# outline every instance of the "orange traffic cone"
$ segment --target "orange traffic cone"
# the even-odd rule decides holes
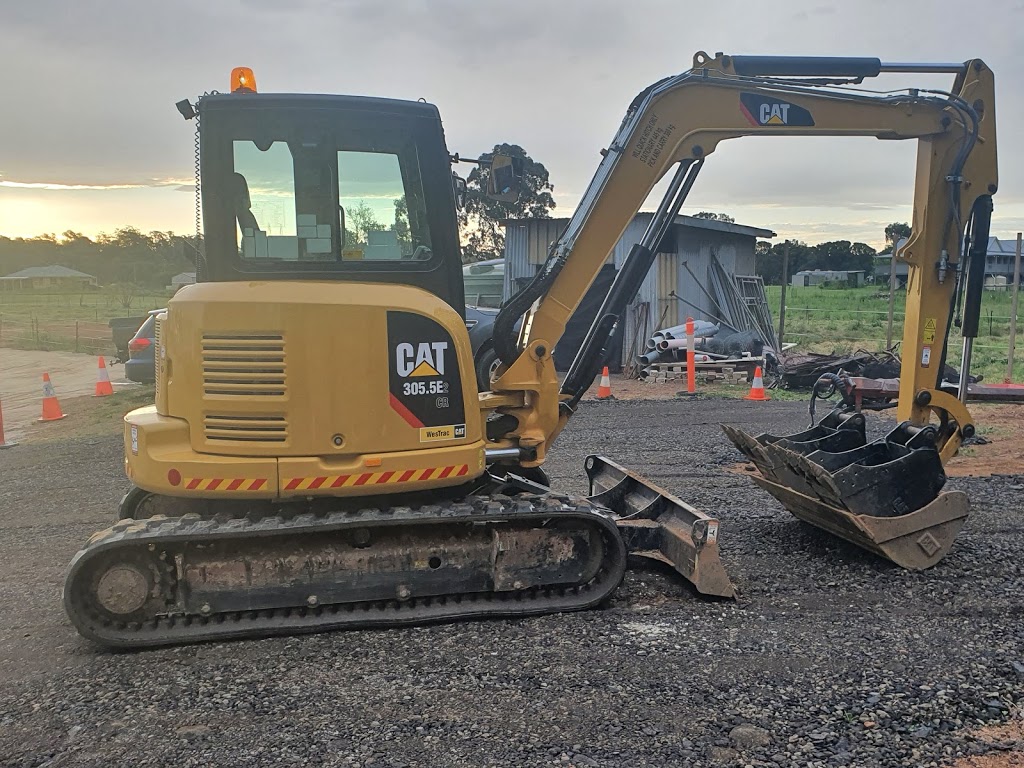
[[[611,391],[609,372],[608,367],[604,365],[596,399],[602,400],[613,399]]]
[[[63,413],[59,404],[52,384],[48,373],[43,373],[43,393],[42,416],[37,420],[41,422],[59,420],[65,418],[66,414]]]
[[[94,396],[97,397],[109,396],[114,394],[112,386],[106,366],[104,357],[100,355],[98,367],[98,378],[96,383]]]
[[[2,404],[0,404],[0,449],[8,448],[12,447],[17,444],[13,442],[8,442],[5,438],[4,433],[4,429],[2,408]]]
[[[750,392],[744,399],[754,401],[767,401],[771,399],[766,395],[764,386],[761,366],[756,366],[754,376]]]

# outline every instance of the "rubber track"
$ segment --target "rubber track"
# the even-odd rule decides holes
[[[96,533],[71,562],[62,598],[69,618],[82,635],[102,645],[117,648],[142,648],[173,644],[302,633],[348,628],[387,627],[459,619],[524,616],[581,610],[597,606],[617,589],[624,575],[627,554],[611,515],[583,499],[549,495],[534,497],[481,497],[417,508],[366,509],[318,515],[202,518],[196,515],[120,521],[107,530]],[[168,615],[131,623],[112,621],[92,610],[87,588],[89,571],[96,559],[123,551],[126,546],[137,552],[208,541],[335,531],[351,528],[386,526],[423,527],[438,524],[466,523],[481,524],[538,521],[576,518],[598,527],[603,532],[604,556],[602,567],[589,583],[567,587],[539,587],[513,592],[476,593],[377,601],[197,615]],[[75,583],[81,575],[84,584]]]

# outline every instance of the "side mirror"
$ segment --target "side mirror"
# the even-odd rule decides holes
[[[494,154],[490,163],[486,194],[492,199],[502,202],[514,202],[518,200],[521,191],[523,174],[521,158],[515,158],[504,155]]]
[[[453,172],[452,175],[453,189],[457,208],[460,210],[465,208],[467,192],[467,181]]]

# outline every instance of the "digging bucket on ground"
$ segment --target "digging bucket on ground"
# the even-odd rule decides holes
[[[832,413],[819,427],[786,437],[764,434],[753,437],[728,425],[723,428],[737,448],[755,464],[761,476],[752,479],[795,516],[910,570],[923,570],[936,564],[948,553],[970,510],[964,492],[941,492],[946,478],[936,445],[936,429],[900,424],[882,439],[866,443],[862,415]]]

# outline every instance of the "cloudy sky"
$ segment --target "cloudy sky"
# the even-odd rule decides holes
[[[972,5],[950,0],[809,2],[739,0],[717,3],[587,0],[385,0],[34,0],[5,2],[0,27],[0,66],[5,104],[0,121],[0,235],[25,236],[73,229],[90,235],[122,226],[189,232],[192,227],[192,159],[192,126],[179,118],[173,102],[211,90],[228,90],[229,69],[240,64],[254,68],[261,91],[343,93],[426,99],[440,106],[450,150],[473,157],[498,142],[519,143],[551,172],[558,207],[554,215],[570,216],[632,97],[648,83],[689,68],[694,52],[877,56],[884,60],[955,61],[983,57],[997,74],[1000,175],[993,234],[1008,236],[1024,226],[1024,142],[1019,140],[1024,86],[1024,0],[979,0]],[[709,159],[684,211],[712,210],[810,242],[842,238],[880,245],[885,224],[910,218],[915,143],[851,139],[760,139],[728,141]],[[914,85],[947,87],[952,77],[891,75],[874,82],[887,88]]]

